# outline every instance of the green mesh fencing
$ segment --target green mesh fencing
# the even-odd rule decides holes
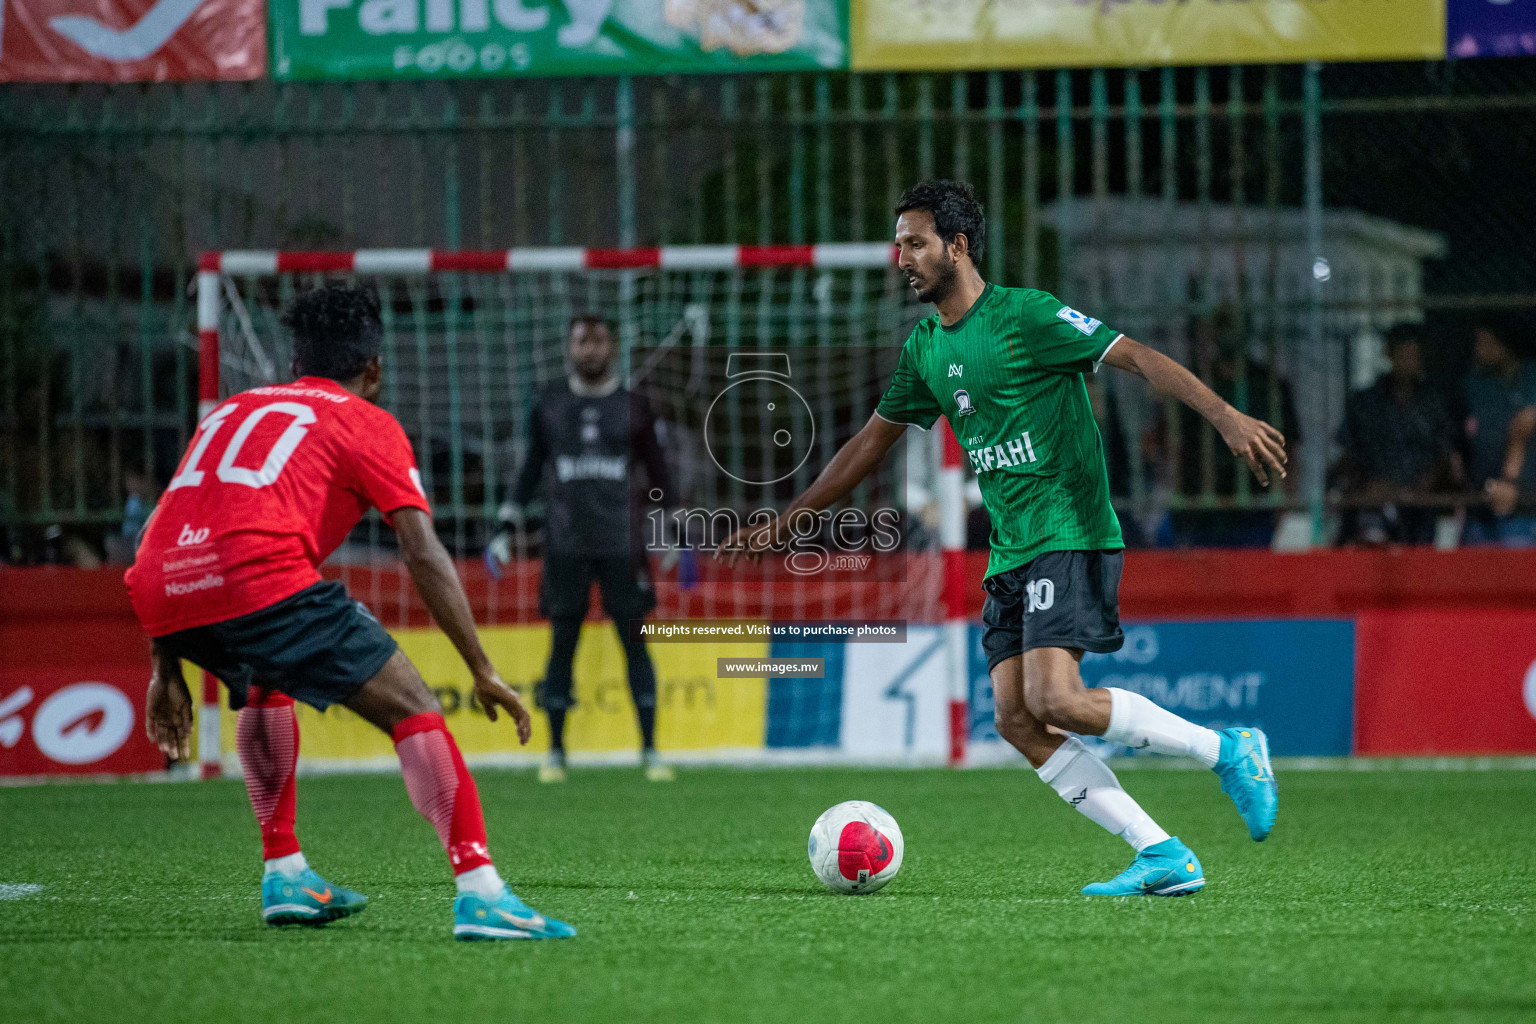
[[[136,472],[164,481],[185,444],[195,411],[195,352],[187,290],[195,253],[204,249],[515,246],[864,241],[890,232],[890,203],[913,179],[938,174],[972,179],[988,204],[987,275],[1007,283],[1040,285],[1223,378],[1233,401],[1260,413],[1294,406],[1299,474],[1278,498],[1246,485],[1206,427],[1148,401],[1135,383],[1110,380],[1099,395],[1121,511],[1149,526],[1168,515],[1280,505],[1322,515],[1337,505],[1325,475],[1345,396],[1381,369],[1381,332],[1394,321],[1425,321],[1432,331],[1431,372],[1449,391],[1463,368],[1471,320],[1531,309],[1536,216],[1521,177],[1536,148],[1536,61],[1517,59],[1450,63],[906,75],[815,75],[429,83],[8,86],[0,90],[0,518],[7,558],[53,557],[43,531],[57,525],[97,546],[117,529]]]

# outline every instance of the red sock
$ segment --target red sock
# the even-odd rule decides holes
[[[251,804],[261,830],[264,860],[284,857],[301,851],[295,835],[296,805],[295,770],[299,744],[298,728],[292,699],[286,695],[252,687],[245,706],[237,715],[237,747]]]
[[[439,713],[425,712],[401,721],[393,731],[394,743],[401,762],[406,788],[414,806],[436,829],[456,875],[491,863],[487,848],[487,839],[477,788],[464,763],[457,745]]]

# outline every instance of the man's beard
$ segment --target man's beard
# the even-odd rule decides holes
[[[956,265],[947,259],[940,263],[933,283],[917,293],[918,300],[927,303],[938,303],[948,298],[955,288],[958,278],[958,270]]]
[[[600,383],[613,375],[611,361],[590,361],[586,362],[573,362],[572,369],[574,373],[588,383]]]

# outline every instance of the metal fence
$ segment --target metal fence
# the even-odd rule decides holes
[[[1471,311],[1527,309],[1536,301],[1536,211],[1524,178],[1536,152],[1536,61],[905,75],[824,75],[317,85],[275,83],[0,88],[0,521],[12,556],[34,557],[45,527],[111,531],[140,473],[163,480],[173,469],[193,421],[196,373],[188,289],[198,250],[224,248],[443,247],[862,241],[889,236],[891,203],[905,186],[924,176],[969,178],[988,202],[987,276],[1005,283],[1039,285],[1229,381],[1229,397],[1300,436],[1300,481],[1289,493],[1260,496],[1230,472],[1209,429],[1150,403],[1141,391],[1115,383],[1099,396],[1124,506],[1149,523],[1162,511],[1288,506],[1324,512],[1330,440],[1347,390],[1375,372],[1381,330],[1395,321],[1427,319],[1445,343],[1430,355],[1436,378],[1449,383],[1461,367],[1460,326]]]

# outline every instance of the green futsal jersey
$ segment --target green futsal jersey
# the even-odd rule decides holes
[[[992,524],[987,577],[1015,568],[1048,551],[1121,549],[1125,545],[1110,499],[1106,462],[1083,374],[1094,371],[1119,334],[1115,330],[1069,307],[1044,291],[988,286],[967,313],[952,326],[944,327],[936,314],[919,322],[906,342],[891,382],[876,410],[884,419],[928,429],[940,414],[948,420],[977,477]]]

